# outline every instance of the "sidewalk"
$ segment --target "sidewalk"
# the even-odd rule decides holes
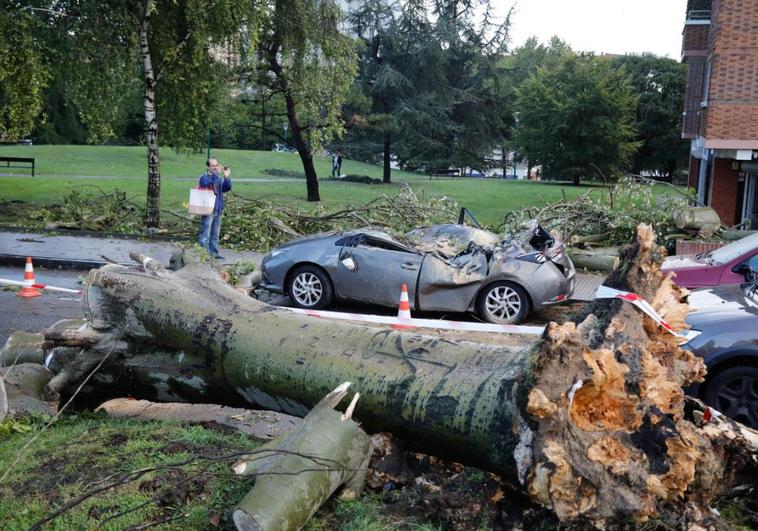
[[[158,260],[168,266],[171,255],[179,248],[173,243],[166,241],[127,239],[78,235],[70,235],[0,231],[0,265],[23,267],[26,257],[31,256],[35,266],[63,269],[80,269],[85,270],[99,267],[110,262],[116,262],[122,264],[133,264],[128,253],[137,252]],[[247,260],[259,265],[263,255],[255,252],[237,252],[221,248],[221,254],[225,259],[219,263],[230,264],[238,260]]]

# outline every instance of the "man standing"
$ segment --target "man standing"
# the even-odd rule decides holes
[[[337,177],[339,178],[341,175],[342,157],[340,152],[337,152],[336,164],[337,168]]]
[[[207,168],[206,172],[199,177],[199,187],[213,190],[215,196],[215,201],[213,213],[205,216],[201,216],[201,225],[199,239],[199,245],[208,250],[211,255],[216,259],[224,259],[219,254],[218,247],[221,223],[224,206],[224,201],[223,194],[231,190],[232,186],[231,180],[229,176],[231,172],[228,166],[221,167],[216,159],[208,159],[206,164]],[[223,179],[219,174],[223,174]]]

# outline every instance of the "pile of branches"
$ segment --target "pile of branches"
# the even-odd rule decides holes
[[[96,185],[84,185],[73,190],[64,197],[62,203],[42,207],[31,213],[30,218],[44,228],[53,229],[67,229],[116,232],[121,233],[142,233],[143,219],[143,208],[135,203],[128,197],[126,192],[116,189],[107,193]]]
[[[640,182],[631,178],[623,178],[617,183],[601,190],[593,189],[573,199],[564,198],[560,201],[548,204],[540,208],[531,207],[506,213],[502,227],[505,233],[514,233],[528,226],[529,220],[537,219],[546,230],[559,232],[565,241],[573,245],[620,246],[633,240],[637,224],[644,223],[651,225],[662,240],[666,241],[682,231],[676,227],[672,218],[672,212],[688,204],[685,197],[667,193],[653,194],[654,183]]]
[[[451,198],[419,192],[415,192],[405,185],[394,195],[383,195],[363,204],[349,205],[338,210],[329,211],[319,204],[314,210],[304,210],[277,202],[245,198],[235,193],[226,202],[222,234],[223,246],[232,248],[264,250],[301,235],[366,227],[374,227],[395,235],[400,235],[414,228],[427,225],[455,222],[458,206]]]

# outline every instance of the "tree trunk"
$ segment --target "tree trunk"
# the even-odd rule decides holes
[[[131,396],[261,407],[303,416],[327,392],[346,380],[362,395],[354,415],[368,431],[392,431],[416,449],[483,468],[517,480],[534,499],[552,508],[563,522],[587,522],[600,527],[653,517],[673,526],[684,517],[703,524],[712,517],[708,504],[731,484],[755,479],[754,433],[724,418],[701,429],[691,407],[685,411],[682,387],[701,380],[706,370],[701,359],[682,349],[677,339],[624,301],[601,299],[589,304],[576,322],[549,325],[543,339],[525,348],[503,336],[501,345],[490,345],[311,318],[261,304],[225,285],[208,265],[193,263],[173,274],[147,260],[143,271],[112,264],[91,272],[83,303],[91,326],[104,337],[99,346],[81,350],[63,346],[50,367],[66,375],[68,390],[74,389],[95,364],[104,361],[84,391],[101,395],[129,390]],[[626,262],[609,277],[607,285],[632,291],[647,299],[676,330],[683,330],[687,307],[679,289],[659,271],[664,249],[655,245],[651,229],[641,225],[638,242],[621,254]]]
[[[568,249],[567,253],[576,267],[590,270],[603,272],[607,273],[612,271],[618,265],[619,259],[619,251],[618,247],[595,248],[590,250],[573,248]]]
[[[383,184],[390,184],[391,180],[391,168],[390,164],[391,162],[390,158],[391,152],[391,135],[389,132],[385,132],[384,140],[383,161]]]
[[[359,495],[363,485],[372,448],[369,437],[351,417],[357,394],[345,414],[333,409],[347,392],[347,384],[339,387],[329,394],[311,410],[302,422],[289,433],[266,445],[231,467],[238,473],[248,475],[254,472],[257,476],[254,486],[238,505],[232,515],[238,530],[298,530],[340,486],[347,485],[352,499]]]
[[[158,125],[155,104],[155,90],[156,82],[149,44],[148,34],[153,7],[153,0],[144,0],[144,11],[139,26],[140,53],[142,64],[145,88],[143,103],[146,126],[146,136],[148,171],[148,181],[145,217],[145,226],[149,228],[155,228],[159,226],[160,220],[160,167],[158,137]]]
[[[677,228],[684,229],[697,230],[700,237],[706,239],[711,238],[716,231],[721,227],[721,221],[715,210],[709,207],[683,207],[674,211],[672,217]]]
[[[301,160],[306,177],[307,195],[307,201],[320,201],[319,186],[317,175],[314,167],[310,148],[303,139],[302,128],[299,122],[295,101],[291,93],[288,78],[279,60],[278,55],[280,47],[280,35],[274,34],[271,47],[263,50],[267,54],[269,70],[276,76],[278,86],[284,96],[288,121],[292,134],[292,138]]]
[[[306,177],[307,195],[307,201],[320,201],[319,186],[317,175],[313,162],[312,154],[309,146],[305,141],[303,137],[301,125],[299,123],[294,100],[287,90],[284,95],[287,110],[287,114],[293,141],[300,157]]]

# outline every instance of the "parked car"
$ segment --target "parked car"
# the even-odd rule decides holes
[[[758,283],[753,282],[694,291],[689,297],[689,303],[693,310],[686,319],[692,328],[689,332],[689,340],[685,347],[703,358],[708,368],[708,374],[704,383],[687,388],[688,393],[697,396],[710,406],[728,416],[753,428],[758,428]]]
[[[691,256],[685,255],[672,256],[665,259],[662,267],[664,272],[672,271],[676,273],[675,282],[679,285],[689,289],[741,283],[753,280],[753,275],[758,269],[758,234],[754,234],[709,252]]]
[[[304,237],[277,247],[265,256],[262,263],[262,288],[287,295],[295,306],[313,309],[326,308],[336,299],[366,302],[391,307],[397,306],[402,283],[407,285],[411,308],[424,311],[475,312],[484,320],[495,323],[517,323],[523,321],[530,311],[564,301],[573,294],[575,279],[574,266],[563,251],[563,243],[555,240],[536,224],[524,236],[504,239],[490,232],[467,226],[450,224],[419,228],[398,239],[377,230],[355,230]]]

